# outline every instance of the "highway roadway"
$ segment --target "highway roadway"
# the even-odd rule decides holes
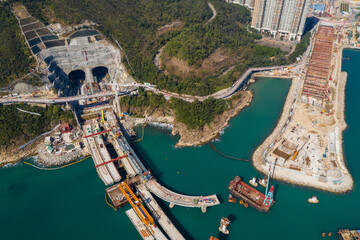
[[[212,97],[216,99],[225,99],[230,97],[245,86],[252,75],[252,74],[256,72],[267,71],[286,68],[302,64],[291,64],[293,65],[275,66],[248,69],[231,87],[224,89],[210,95],[204,96],[195,96],[175,93],[157,89],[156,86],[149,85],[145,85],[140,83],[125,85],[127,88],[127,90],[119,91],[118,94],[120,96],[127,95],[141,87],[148,91],[151,91],[157,94],[162,94],[168,99],[171,97],[179,98],[185,101],[192,102],[195,100],[203,101],[208,98]],[[26,97],[19,96],[15,97],[1,98],[0,100],[0,104],[10,104],[23,102],[25,103],[54,104],[63,103],[94,98],[112,96],[116,95],[116,91],[109,91],[105,92],[100,92],[92,94],[86,95],[80,95],[68,97],[48,98]]]
[[[10,104],[23,102],[26,103],[50,104],[53,104],[71,102],[93,98],[112,96],[116,95],[116,92],[112,91],[107,91],[109,92],[100,92],[92,94],[86,95],[80,95],[68,97],[48,98],[26,97],[16,96],[18,97],[1,98],[0,100],[0,104]],[[136,90],[139,87],[134,87],[134,88],[124,91],[119,91],[118,94],[120,96],[127,95]]]
[[[247,70],[231,87],[224,89],[210,95],[204,96],[195,96],[170,92],[169,92],[165,90],[160,90],[154,87],[145,85],[137,84],[138,85],[149,91],[151,91],[157,94],[162,94],[166,97],[168,98],[173,97],[181,99],[185,101],[192,102],[195,100],[203,101],[210,97],[212,97],[216,99],[225,99],[230,97],[235,93],[244,87],[249,79],[251,78],[252,74],[256,72],[267,71],[278,69],[281,69],[289,67],[293,67],[296,65],[294,64],[290,64],[292,65],[275,66],[256,68],[252,68]]]

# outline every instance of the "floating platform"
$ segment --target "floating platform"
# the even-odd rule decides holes
[[[115,208],[116,209],[117,209],[127,204],[128,202],[126,198],[122,193],[119,188],[119,184],[116,184],[106,189],[106,192],[110,199],[112,203]]]
[[[341,240],[355,240],[360,239],[360,230],[354,230],[344,229],[340,229],[337,231],[338,239]]]
[[[259,211],[264,212],[268,212],[273,205],[275,201],[272,201],[270,205],[263,204],[266,198],[264,194],[252,187],[244,182],[243,182],[241,177],[237,176],[234,180],[232,180],[228,187],[231,194],[236,197],[244,201],[244,206],[246,202],[247,203]]]

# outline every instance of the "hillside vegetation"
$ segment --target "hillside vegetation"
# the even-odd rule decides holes
[[[110,40],[115,39],[121,44],[128,56],[136,77],[140,81],[156,84],[159,88],[180,93],[185,93],[195,95],[206,95],[231,85],[248,67],[278,64],[285,62],[284,54],[281,50],[267,47],[263,47],[255,44],[254,40],[262,37],[254,30],[247,30],[251,19],[249,10],[239,5],[229,4],[222,0],[210,0],[214,5],[218,14],[214,20],[207,24],[204,23],[213,15],[205,0],[140,0],[136,1],[130,0],[109,0],[105,1],[93,0],[22,0],[32,14],[39,19],[44,19],[48,22],[55,21],[64,22],[68,24],[79,23],[86,18],[100,24],[100,29]],[[226,75],[220,76],[221,71],[205,78],[184,78],[171,74],[165,75],[155,67],[153,59],[158,50],[165,45],[167,53],[185,60],[191,65],[199,64],[201,60],[205,59],[218,48],[223,48],[237,58],[236,67]],[[179,20],[183,22],[183,28],[157,35],[157,30],[161,27],[174,21]]]
[[[12,80],[17,79],[21,77],[29,71],[33,62],[29,48],[25,44],[25,42],[21,34],[17,19],[13,15],[10,10],[10,4],[6,2],[1,2],[0,5],[0,72],[0,87],[4,87],[8,85]]]
[[[222,89],[231,86],[238,77],[247,69],[253,67],[285,64],[287,61],[285,57],[285,52],[278,49],[259,45],[254,42],[261,37],[255,29],[248,29],[251,21],[250,11],[244,7],[234,4],[228,4],[221,0],[211,0],[217,11],[217,16],[213,21],[207,24],[203,23],[194,24],[186,28],[178,35],[170,40],[165,46],[165,53],[186,61],[188,65],[192,65],[196,68],[203,68],[205,59],[209,57],[217,49],[222,49],[232,60],[219,71],[211,76],[205,77],[195,77],[184,80],[172,75],[177,81],[168,82],[166,88],[180,93],[184,92],[196,95],[206,95]],[[225,70],[231,66],[236,66],[233,70],[224,75],[220,74]],[[172,69],[169,69],[170,74]]]
[[[157,83],[165,77],[157,69],[153,63],[153,58],[161,43],[163,44],[176,33],[172,32],[164,34],[157,38],[156,33],[159,28],[176,20],[181,20],[187,26],[205,21],[211,17],[211,12],[205,0],[136,0],[109,0],[105,1],[93,0],[21,0],[28,9],[31,14],[40,19],[45,18],[47,22],[52,22],[53,20],[70,24],[80,23],[83,19],[88,19],[100,24],[100,31],[111,40],[116,39],[122,46],[126,52],[136,76],[140,81],[147,82]]]
[[[213,98],[208,98],[202,102],[198,101],[195,101],[191,103],[180,99],[172,98],[167,102],[163,95],[158,95],[151,92],[144,91],[141,87],[139,90],[139,94],[135,96],[125,96],[121,98],[122,109],[127,109],[138,117],[139,117],[136,112],[133,112],[133,110],[138,108],[142,109],[147,108],[154,109],[158,108],[167,109],[173,109],[175,113],[176,120],[185,124],[189,129],[202,128],[206,124],[210,124],[216,116],[221,114],[227,109],[231,106],[231,101],[220,99],[222,100],[216,100]]]
[[[0,109],[0,148],[9,146],[13,144],[19,145],[36,137],[42,133],[50,130],[62,120],[71,121],[73,120],[73,116],[71,111],[66,112],[62,110],[58,105],[51,105],[45,108],[41,107],[33,106],[33,107],[26,104],[13,104],[15,105],[1,106]],[[34,115],[22,112],[16,109],[18,108],[41,114],[41,116]]]

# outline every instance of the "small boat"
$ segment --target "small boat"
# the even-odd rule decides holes
[[[331,231],[330,233],[329,231],[328,236],[331,237],[332,235]]]
[[[245,202],[244,205],[245,208],[248,208],[249,204],[248,206],[248,203]]]
[[[220,222],[219,231],[225,234],[229,234],[229,229],[228,231],[227,227],[230,223],[230,220],[228,218],[222,217]]]
[[[250,181],[249,179],[249,183],[255,187],[259,186],[258,185],[258,183],[256,181],[256,177],[253,177]]]
[[[242,199],[238,202],[242,205],[244,204],[244,201]]]
[[[219,240],[219,239],[212,236],[211,236],[209,240]]]
[[[268,186],[267,185],[267,180],[264,176],[264,178],[260,180],[259,178],[259,184],[264,187]]]
[[[316,204],[320,201],[317,199],[317,196],[313,196],[313,197],[308,199],[309,204],[310,203]]]
[[[325,237],[326,235],[325,231],[323,234],[322,232],[322,237]]]
[[[235,198],[230,194],[229,193],[228,202],[235,203],[237,202],[236,198]]]

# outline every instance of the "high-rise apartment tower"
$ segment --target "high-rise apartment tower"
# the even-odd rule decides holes
[[[311,0],[254,0],[254,8],[252,14],[252,27],[257,29],[262,32],[267,32],[271,33],[274,37],[283,37],[291,39],[296,39],[300,40],[304,30],[305,22],[307,15],[311,2]],[[234,0],[228,2],[234,2]]]

